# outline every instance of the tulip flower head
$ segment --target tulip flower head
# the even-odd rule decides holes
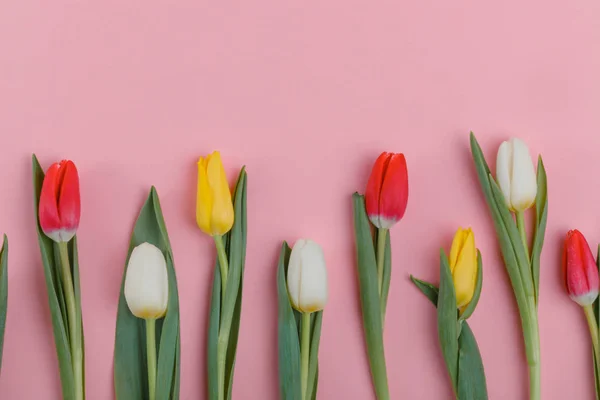
[[[200,158],[198,162],[198,175],[197,198],[196,217],[199,228],[210,236],[222,235],[226,233],[232,228],[234,220],[234,211],[231,194],[224,169],[219,152],[216,151],[204,158]]]
[[[294,245],[290,256],[287,277],[287,286],[291,302],[294,308],[301,312],[308,313],[319,311],[325,307],[328,298],[327,273],[324,255],[321,247],[315,242],[310,240],[300,239]]]
[[[537,192],[537,184],[535,168],[529,153],[527,145],[521,140],[513,137],[510,141],[505,141],[500,145],[497,156],[496,173],[497,180],[508,206],[511,211],[524,211],[533,205],[535,201]]]
[[[477,251],[475,244],[474,235],[471,228],[465,229],[459,228],[454,237],[449,258],[451,272],[455,288],[457,304],[457,308],[461,309],[467,306],[472,299],[476,288],[478,270]]]
[[[567,233],[565,241],[563,253],[563,275],[567,291],[572,300],[582,306],[592,305],[598,296],[600,283],[599,280],[598,268],[586,239],[578,230],[572,230]]]
[[[125,278],[124,291],[126,302],[132,314],[139,318],[146,319],[155,319],[163,317],[167,311],[169,287],[168,286],[168,275],[166,261],[164,256],[160,249],[149,243],[142,243],[133,249],[129,260]]]
[[[405,157],[402,153],[390,153],[384,152],[377,158],[368,181],[365,196],[366,208],[368,216],[373,225],[381,229],[389,229],[403,217],[406,209],[408,197],[408,175]]]
[[[69,160],[64,160],[59,163],[52,164],[46,174],[42,186],[38,209],[40,226],[44,234],[56,242],[68,242],[73,238],[79,225],[80,217],[80,202],[79,179],[77,170],[74,163]]]

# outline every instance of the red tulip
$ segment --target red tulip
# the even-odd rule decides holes
[[[384,152],[377,159],[374,165],[368,182],[365,196],[367,213],[372,223],[378,228],[388,229],[402,218],[406,209],[408,197],[408,177],[406,161],[403,153],[390,153]]]
[[[75,234],[79,224],[80,218],[80,203],[79,180],[77,170],[74,163],[69,160],[64,160],[59,163],[55,163],[51,165],[47,172],[43,182],[39,204],[39,221],[43,232],[55,242],[67,242],[72,239]]]
[[[572,300],[583,306],[592,305],[598,296],[600,283],[598,269],[594,257],[586,240],[582,234],[577,230],[572,230],[567,233],[564,246],[563,257],[563,272],[568,293]]]

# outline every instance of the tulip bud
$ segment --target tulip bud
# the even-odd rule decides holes
[[[80,203],[79,180],[78,173],[74,163],[69,160],[64,160],[59,163],[55,163],[51,165],[46,174],[42,186],[38,208],[40,226],[44,234],[56,242],[67,242],[71,240],[75,234],[79,224],[80,218]]]
[[[465,229],[459,228],[454,237],[450,253],[450,268],[455,288],[457,304],[457,308],[461,309],[467,306],[472,299],[476,288],[478,269],[477,254],[477,250],[475,246],[474,235],[471,228]]]
[[[132,252],[129,260],[125,278],[124,293],[127,304],[132,314],[139,318],[146,319],[155,319],[163,317],[167,311],[169,287],[168,286],[168,275],[165,257],[159,248],[153,245],[145,242],[134,248]]]
[[[210,236],[219,236],[225,234],[232,228],[234,220],[234,212],[231,194],[224,169],[219,152],[216,151],[204,158],[200,157],[198,164],[198,175],[197,198],[196,217],[199,228]]]
[[[567,233],[564,246],[563,255],[563,274],[565,281],[567,291],[572,300],[582,306],[592,305],[598,296],[600,283],[599,280],[598,268],[594,259],[593,255],[585,238],[578,230],[572,230]]]
[[[366,209],[370,220],[375,227],[382,229],[389,229],[403,217],[406,209],[408,197],[408,177],[406,161],[402,153],[397,154],[384,152],[377,158],[368,181],[365,195]]]
[[[290,299],[294,308],[301,312],[308,313],[315,312],[321,310],[325,307],[328,298],[327,277],[326,265],[322,248],[316,243],[310,240],[300,239],[294,245],[290,256],[287,277],[287,285]]]
[[[496,175],[498,183],[503,193],[507,204],[510,210],[519,212],[527,209],[532,206],[535,201],[537,192],[537,182],[535,169],[531,159],[527,145],[519,139],[514,138],[509,141],[505,141],[500,145],[497,156]]]

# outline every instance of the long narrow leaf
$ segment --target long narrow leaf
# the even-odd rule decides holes
[[[363,321],[367,350],[375,392],[378,399],[389,399],[389,392],[383,340],[380,299],[379,294],[375,252],[368,218],[366,213],[364,197],[356,193],[353,196],[356,253]]]
[[[114,362],[114,379],[116,400],[143,400],[148,398],[148,388],[146,364],[147,359],[145,338],[146,334],[144,321],[131,314],[124,296],[124,284],[128,262],[132,252],[135,247],[145,242],[152,244],[161,250],[166,259],[169,279],[169,297],[167,311],[165,318],[157,322],[156,338],[158,349],[157,380],[157,400],[177,400],[168,398],[173,392],[178,394],[179,390],[173,386],[178,383],[178,379],[173,380],[173,376],[179,376],[179,318],[178,295],[172,253],[156,190],[152,188],[149,195],[140,212],[133,231],[124,270],[117,316]]]
[[[208,400],[217,400],[219,392],[218,375],[217,367],[218,359],[218,352],[217,352],[219,328],[221,301],[221,278],[219,262],[217,257],[214,273],[212,292],[210,306],[207,351],[207,366],[208,378],[207,376],[208,396]]]
[[[229,236],[229,243],[228,250],[230,266],[239,276],[239,284],[233,311],[226,361],[226,367],[227,399],[231,400],[236,353],[239,333],[241,315],[243,284],[243,280],[245,265],[246,248],[247,238],[247,173],[243,167],[237,181],[234,196],[234,209],[235,221]]]
[[[383,280],[381,297],[382,297],[381,303],[382,305],[382,326],[385,326],[385,316],[387,307],[387,303],[389,292],[391,277],[391,244],[390,231],[387,232],[386,238],[386,242],[384,255],[383,274]]]
[[[488,400],[486,380],[483,364],[478,346],[472,331],[466,322],[463,325],[459,339],[459,357],[458,380],[458,399],[463,400]]]
[[[35,155],[32,155],[32,162],[34,197],[34,210],[36,217],[36,227],[44,272],[55,343],[57,353],[63,397],[63,400],[73,400],[75,391],[70,349],[67,332],[68,327],[66,325],[62,315],[66,315],[66,311],[62,310],[59,298],[63,296],[62,292],[58,294],[57,290],[59,279],[55,279],[55,272],[59,266],[55,264],[54,248],[53,241],[44,234],[37,218],[41,191],[42,186],[45,175]]]
[[[298,337],[298,328],[296,324],[296,320],[289,301],[289,297],[286,284],[287,268],[291,251],[288,245],[284,241],[281,251],[278,264],[277,275],[278,309],[278,346],[280,398],[287,400],[302,400],[300,376],[300,345]]]
[[[8,239],[6,235],[4,235],[2,247],[0,253],[0,369],[1,369],[3,349],[4,337],[6,323],[7,309],[8,281],[8,250],[9,252],[8,243]]]
[[[454,285],[448,261],[446,254],[442,250],[440,257],[440,286],[437,305],[438,319],[438,335],[443,355],[451,380],[455,393],[457,388],[458,366],[458,331],[456,297]]]
[[[316,396],[318,379],[318,356],[320,341],[322,323],[323,311],[319,311],[311,315],[311,331],[310,340],[308,382],[307,386],[309,389],[309,397]]]
[[[532,267],[532,271],[535,288],[536,305],[539,299],[539,288],[540,258],[544,240],[547,221],[548,206],[547,189],[547,178],[545,169],[541,155],[538,159],[537,174],[537,190],[535,212],[536,210],[536,227],[532,250],[532,255],[531,259]]]

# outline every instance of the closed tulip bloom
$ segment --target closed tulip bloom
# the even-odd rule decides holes
[[[226,233],[232,228],[234,220],[234,212],[231,194],[224,169],[219,152],[216,151],[204,158],[200,158],[198,162],[198,178],[196,215],[197,223],[200,229],[211,236],[222,235]]]
[[[389,229],[403,217],[406,209],[408,197],[408,175],[405,157],[402,153],[390,153],[384,152],[377,158],[368,181],[365,196],[366,207],[367,213],[372,224],[378,228],[385,229]]]
[[[159,248],[149,243],[143,243],[134,248],[131,254],[128,265],[125,278],[124,293],[127,304],[132,314],[139,318],[146,319],[155,319],[163,317],[166,313],[168,302],[168,275],[165,257]]]
[[[582,306],[592,305],[598,296],[599,288],[599,278],[598,269],[592,253],[588,244],[584,236],[577,230],[572,230],[567,233],[565,241],[563,255],[563,273],[568,294],[571,299]]]
[[[294,244],[289,261],[287,277],[287,286],[291,302],[294,308],[301,312],[308,313],[315,312],[321,310],[325,307],[328,298],[327,275],[325,260],[322,248],[312,240],[300,239]]]
[[[505,141],[500,145],[497,156],[496,175],[498,183],[504,195],[507,205],[511,211],[523,211],[532,206],[535,201],[537,192],[537,184],[535,168],[529,153],[527,145],[521,140],[513,137],[510,141]]]
[[[478,271],[477,254],[473,232],[470,228],[466,229],[459,228],[454,237],[451,249],[449,262],[456,293],[457,307],[461,309],[469,304],[473,297],[475,291]]]
[[[56,242],[68,242],[73,238],[79,225],[80,217],[80,202],[79,179],[77,170],[74,163],[69,160],[64,160],[59,163],[55,163],[51,165],[46,174],[43,183],[39,203],[39,220],[41,228],[44,234]]]

